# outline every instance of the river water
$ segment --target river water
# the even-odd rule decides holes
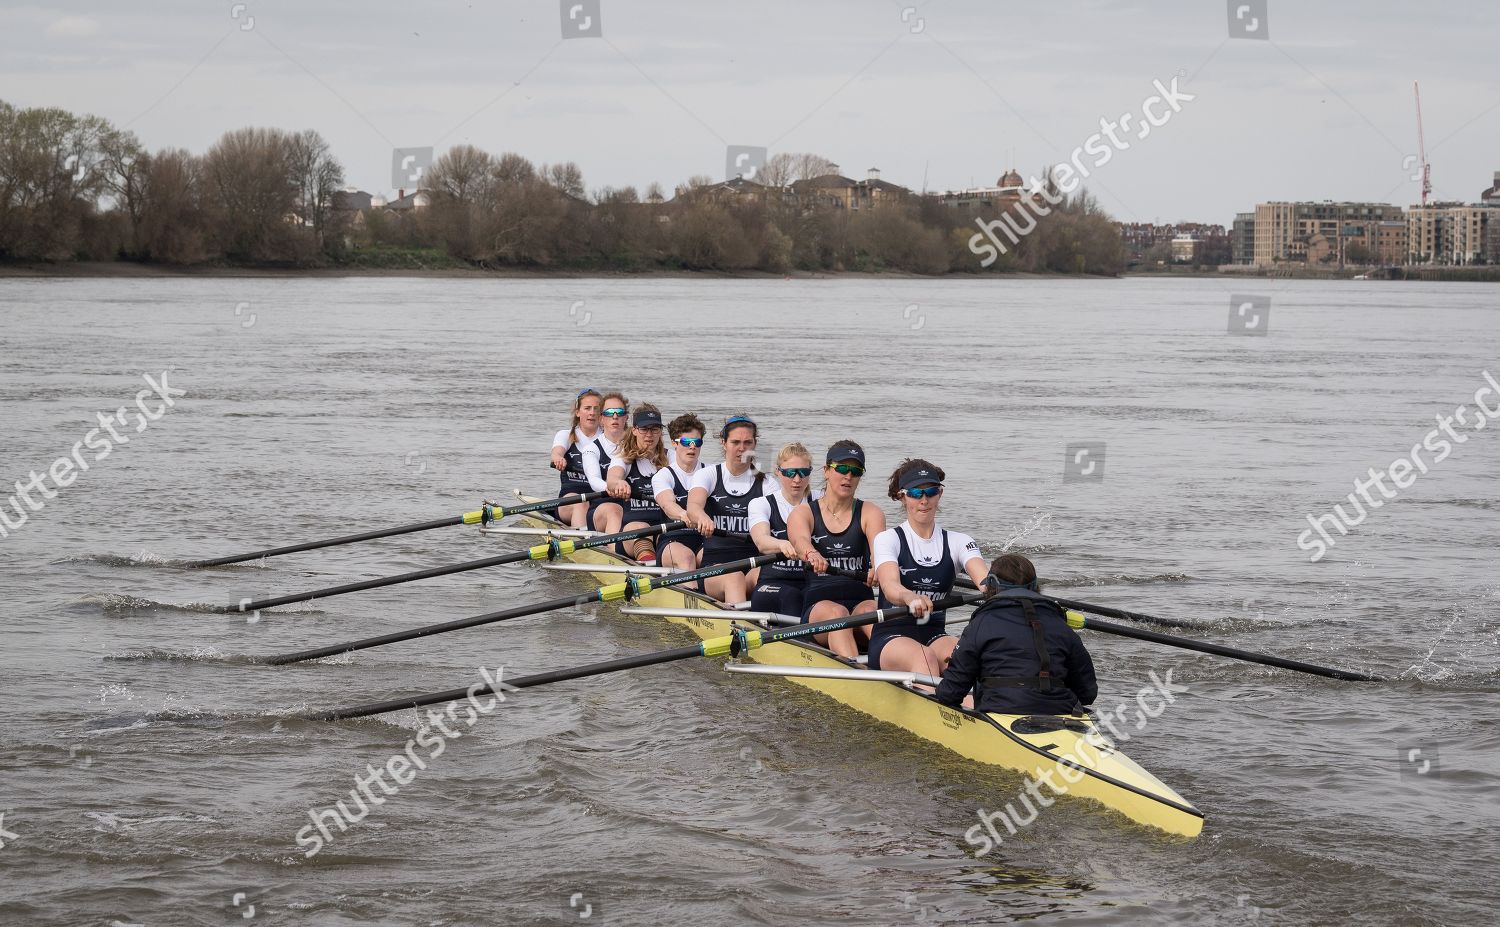
[[[193,279],[0,281],[4,485],[55,470],[30,495],[42,506],[0,540],[0,924],[633,924],[986,923],[1025,919],[1074,924],[1480,924],[1493,920],[1500,739],[1499,429],[1466,430],[1444,461],[1433,460],[1314,562],[1297,538],[1353,489],[1353,481],[1404,456],[1455,409],[1500,372],[1500,288],[1465,284],[1185,280]],[[963,839],[981,812],[1016,798],[1022,779],[976,766],[785,683],[730,677],[707,659],[512,694],[411,781],[309,860],[294,836],[418,730],[414,712],[330,725],[277,716],[471,684],[483,666],[513,675],[690,643],[685,631],[605,611],[556,613],[285,668],[246,660],[583,591],[585,580],[518,565],[337,598],[248,619],[216,605],[499,553],[523,543],[455,528],[210,570],[173,562],[457,514],[514,489],[553,490],[546,449],[579,388],[616,386],[673,414],[751,412],[763,423],[763,447],[857,438],[871,459],[870,499],[900,457],[921,453],[949,471],[943,522],[977,536],[987,553],[1026,550],[1058,594],[1198,622],[1206,640],[1389,677],[1377,683],[1341,682],[1092,633],[1104,707],[1132,699],[1154,671],[1189,689],[1121,747],[1206,813],[1201,838],[1166,838],[1083,801],[1062,800],[986,856]],[[78,443],[119,407],[129,407],[107,458]],[[1069,475],[1069,445],[1100,441]]]

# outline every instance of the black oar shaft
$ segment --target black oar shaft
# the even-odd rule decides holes
[[[503,688],[521,689],[624,670],[682,660],[700,655],[700,646],[694,645],[673,650],[645,654],[572,668],[551,671],[504,681]],[[453,701],[469,696],[470,688],[460,688],[432,694],[414,696],[304,716],[309,720],[330,721],[356,718]],[[474,696],[493,694],[493,687],[487,685],[474,690]]]
[[[1194,623],[1172,619],[1071,600],[1059,598],[1043,593],[1052,601],[1065,608],[1166,627],[1189,629],[1202,627]],[[965,576],[959,576],[954,584],[967,588],[976,588],[972,580]]]
[[[1353,681],[1380,681],[1378,677],[1352,671],[1342,670],[1206,642],[1116,624],[1089,617],[1084,624],[1084,628],[1200,652],[1337,679]]]
[[[567,607],[580,606],[598,601],[598,591],[591,593],[530,604],[456,620],[394,632],[349,642],[330,645],[305,651],[262,658],[260,662],[277,665],[308,661],[470,627],[538,614]]]
[[[761,555],[755,557],[664,577],[634,577],[624,582],[602,587],[584,595],[530,604],[462,619],[395,632],[351,642],[336,644],[297,653],[278,655],[261,658],[259,662],[276,665],[307,661],[460,629],[543,613],[569,607],[630,598],[657,588],[664,588],[732,572],[742,572],[788,558],[781,555]]]
[[[1063,607],[1110,617],[1167,627],[1186,629],[1202,628],[1201,625],[1191,622],[1166,618],[1109,607],[1049,596],[1052,600]]]
[[[694,645],[541,673],[500,682],[505,689],[519,689],[607,674],[613,672],[673,662],[700,656],[739,652],[724,649],[731,639],[705,640]],[[391,712],[495,693],[492,685],[475,686],[401,698],[302,716],[309,720],[342,720]],[[892,609],[877,610],[771,632],[753,631],[739,639],[753,646],[807,638],[818,634],[880,622],[905,616],[910,611],[906,606]],[[933,602],[936,610],[977,601],[978,593],[946,597]]]
[[[370,531],[328,539],[285,546],[225,557],[196,561],[192,565],[198,567],[211,567],[389,537],[452,526],[480,523],[484,509],[433,521]],[[589,501],[604,496],[605,492],[591,492],[505,508],[495,507],[490,510],[490,518],[500,518],[517,514],[554,509],[566,505]]]
[[[250,612],[298,602],[350,593],[496,566],[536,559],[547,559],[544,552],[548,545],[538,545],[528,549],[457,564],[424,569],[401,574],[350,583],[328,588],[252,601],[234,606],[241,612]],[[565,542],[564,552],[606,546],[613,543],[645,537],[681,526],[681,521],[668,523],[586,540]]]
[[[464,517],[460,515],[427,522],[386,529],[381,529],[329,539],[285,546],[243,554],[194,562],[193,566],[204,567],[217,566],[353,543],[464,524]]]

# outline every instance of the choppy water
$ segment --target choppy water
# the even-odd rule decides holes
[[[502,924],[575,922],[627,924],[987,923],[1021,919],[1080,924],[1476,924],[1491,921],[1500,739],[1500,589],[1496,428],[1478,432],[1311,564],[1295,538],[1372,466],[1385,468],[1499,371],[1500,289],[1478,285],[1176,281],[175,279],[0,281],[2,476],[8,484],[71,453],[103,411],[132,404],[148,373],[187,393],[0,542],[0,923],[21,924]],[[1207,813],[1201,839],[1166,839],[1081,802],[1060,802],[991,855],[977,858],[962,834],[1021,786],[784,684],[729,678],[707,660],[515,694],[388,800],[309,861],[293,840],[312,810],[346,798],[356,776],[400,751],[419,724],[412,713],[334,725],[278,720],[277,714],[469,684],[482,664],[515,674],[684,644],[683,632],[616,615],[561,613],[280,669],[246,659],[582,591],[584,580],[515,566],[348,596],[248,620],[213,609],[234,601],[482,556],[521,544],[452,529],[215,570],[187,569],[173,562],[458,513],[517,487],[547,491],[546,446],[578,388],[616,385],[673,413],[751,411],[763,422],[766,446],[857,437],[880,475],[907,453],[928,455],[949,470],[944,522],[975,534],[989,551],[1024,548],[1068,596],[1198,621],[1214,641],[1393,677],[1374,685],[1339,682],[1091,635],[1108,707],[1169,668],[1191,691],[1123,748]],[[1227,333],[1231,291],[1271,296],[1268,335]],[[1063,481],[1066,445],[1105,442],[1104,480]]]

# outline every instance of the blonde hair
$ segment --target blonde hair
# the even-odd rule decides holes
[[[780,467],[784,461],[794,456],[801,456],[807,458],[810,466],[812,458],[811,455],[805,446],[799,442],[793,442],[783,446],[779,451],[776,458],[776,466]]]
[[[589,397],[599,398],[602,406],[603,395],[599,392],[589,387],[578,394],[572,407],[571,420],[569,428],[570,431],[577,428],[580,422],[579,411],[584,400]]]
[[[626,432],[619,445],[619,459],[626,462],[647,458],[659,469],[666,468],[668,461],[665,444],[659,437],[654,451],[648,456],[637,440],[635,431],[633,427]],[[650,411],[660,414],[660,410],[651,403],[641,403],[636,410],[637,414]]]

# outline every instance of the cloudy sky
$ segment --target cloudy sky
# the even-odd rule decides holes
[[[1225,0],[1065,0],[1051,4],[972,0],[763,0],[754,4],[611,0],[544,0],[312,3],[289,0],[118,0],[27,6],[5,3],[0,45],[0,100],[97,114],[133,129],[148,148],[183,147],[201,153],[225,130],[251,125],[317,129],[330,141],[352,184],[374,192],[391,188],[391,149],[471,143],[493,151],[516,151],[538,162],[577,161],[589,187],[672,185],[698,173],[723,179],[727,145],[822,153],[855,177],[876,166],[887,180],[930,191],[992,184],[1007,166],[1031,176],[1086,144],[1104,119],[1134,113],[1109,160],[1086,183],[1116,219],[1229,223],[1234,213],[1270,199],[1368,200],[1408,204],[1419,196],[1411,165],[1417,148],[1412,82],[1420,80],[1435,198],[1473,201],[1500,167],[1500,76],[1493,9],[1477,2]],[[1143,139],[1135,132],[1143,102],[1175,78],[1188,100]]]

